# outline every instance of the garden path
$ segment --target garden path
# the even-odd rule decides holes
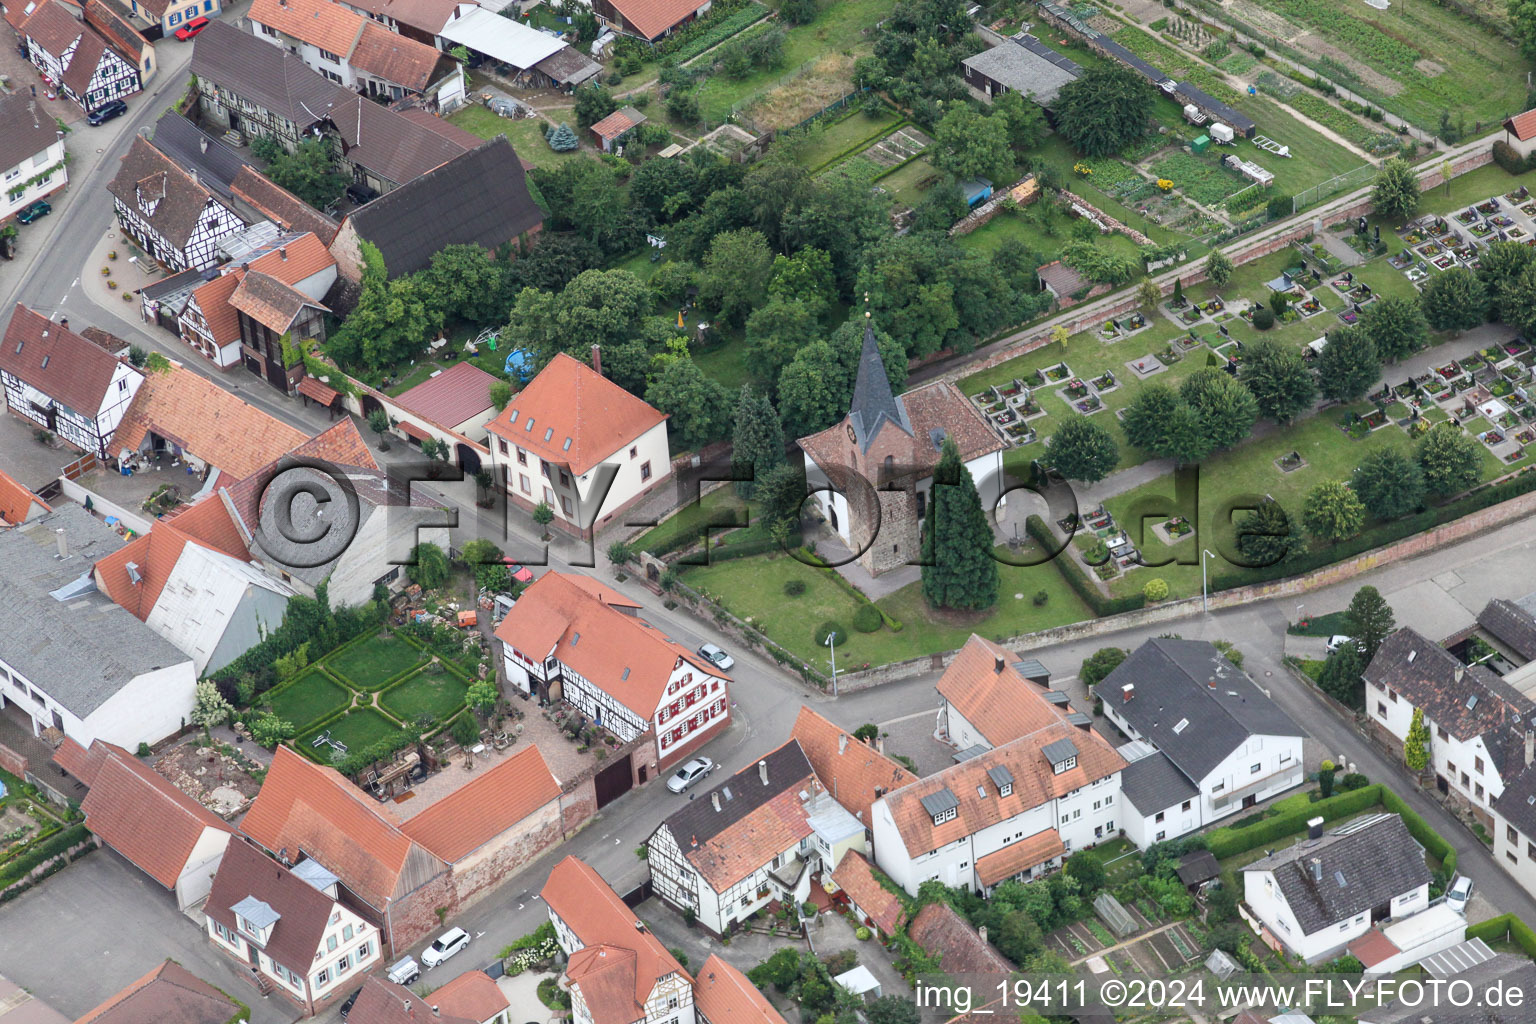
[[[1323,231],[1315,236],[1329,253],[1340,260],[1346,266],[1358,266],[1365,262],[1364,256],[1348,244],[1343,236],[1330,231]]]
[[[1071,961],[1071,966],[1076,966],[1096,957],[1101,957],[1133,946],[1147,939],[1178,927],[1180,920],[1175,920],[1148,931],[1139,933],[1112,946],[1101,949]]]

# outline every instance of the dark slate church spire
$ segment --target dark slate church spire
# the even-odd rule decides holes
[[[866,453],[885,422],[889,422],[910,436],[914,434],[902,401],[894,395],[886,369],[880,355],[869,312],[866,310],[866,325],[849,418],[862,451]]]

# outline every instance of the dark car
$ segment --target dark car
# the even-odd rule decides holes
[[[357,989],[340,1005],[340,1016],[343,1021],[346,1021],[351,1010],[360,995],[361,989]]]
[[[175,31],[175,36],[178,40],[187,41],[193,38],[210,24],[210,20],[206,17],[196,17]]]
[[[51,204],[44,200],[40,199],[24,207],[17,215],[17,220],[23,224],[29,224],[41,217],[51,213]]]
[[[128,108],[125,102],[120,99],[114,99],[89,112],[87,116],[88,125],[97,126],[101,125],[126,113]]]
[[[364,183],[354,182],[345,189],[346,198],[360,206],[378,197],[380,193]]]

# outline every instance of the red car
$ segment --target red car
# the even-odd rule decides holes
[[[523,565],[516,563],[508,557],[503,559],[503,563],[508,567],[509,573],[512,579],[520,583],[527,584],[532,582],[534,578],[532,571]]]
[[[196,36],[210,24],[210,20],[206,17],[197,17],[176,30],[174,34],[178,40],[187,41]]]

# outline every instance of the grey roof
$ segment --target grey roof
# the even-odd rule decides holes
[[[1316,840],[1306,840],[1246,866],[1244,872],[1272,872],[1279,890],[1304,933],[1309,935],[1366,912],[1430,881],[1431,876],[1421,848],[1397,814],[1382,814],[1367,822],[1354,821]]]
[[[242,31],[227,21],[215,19],[195,38],[190,69],[200,80],[216,84],[259,106],[295,123],[301,130],[328,118],[333,108],[345,103],[353,96],[350,92],[311,69],[298,57]]]
[[[1044,701],[1053,705],[1065,706],[1070,704],[1070,696],[1063,691],[1057,691],[1053,690],[1043,694]]]
[[[1061,88],[1082,75],[1082,67],[1029,36],[1011,39],[962,61],[965,66],[994,82],[1031,99],[1041,105],[1048,106],[1056,100]]]
[[[339,882],[339,877],[326,868],[318,861],[311,858],[307,858],[291,869],[294,876],[306,882],[318,890],[323,891]]]
[[[762,785],[758,764],[753,763],[704,794],[684,805],[663,821],[685,853],[691,840],[705,843],[760,808],[791,787],[801,787],[814,772],[798,741],[793,739],[762,758],[767,763],[768,785]],[[714,794],[719,794],[721,809],[716,811],[713,805]]]
[[[921,798],[920,803],[930,815],[935,817],[948,811],[958,808],[959,801],[955,794],[945,786],[935,792]]]
[[[1000,787],[1013,784],[1014,779],[1013,775],[1005,765],[1000,763],[987,770],[988,776],[994,783]]]
[[[984,743],[977,743],[956,752],[952,757],[955,763],[960,763],[982,755],[992,748]]]
[[[1488,1024],[1491,1020],[1503,1024],[1536,1024],[1536,1001],[1528,997],[1536,988],[1536,963],[1526,957],[1501,952],[1489,960],[1471,967],[1456,976],[1457,981],[1468,981],[1473,992],[1485,992],[1497,984],[1506,991],[1522,991],[1528,995],[1519,1006],[1485,1007],[1476,998],[1468,1006],[1458,1007],[1432,1002],[1428,996],[1409,1005],[1396,1001],[1378,1010],[1363,1009],[1359,1015],[1360,1024],[1418,1024],[1429,1019],[1435,1024]]]
[[[1449,977],[1463,972],[1474,966],[1492,960],[1496,953],[1480,938],[1473,938],[1459,943],[1423,959],[1419,964],[1426,972],[1435,977]]]
[[[871,322],[867,319],[849,418],[862,451],[867,453],[871,444],[885,422],[889,422],[912,437],[913,430],[902,400],[894,395],[885,366],[880,356],[878,345]]]
[[[541,72],[562,85],[577,86],[600,74],[603,69],[601,65],[574,47],[566,46],[535,64],[534,69]]]
[[[1208,850],[1193,850],[1184,854],[1177,869],[1179,879],[1186,887],[1196,885],[1220,876],[1220,865],[1215,855]]]
[[[492,251],[539,225],[544,215],[530,195],[520,161],[503,135],[448,161],[355,211],[347,219],[359,235],[379,248],[390,276],[396,278],[425,268],[435,252],[451,244],[475,244]]]
[[[1038,659],[1024,659],[1013,663],[1012,667],[1023,677],[1032,681],[1049,680],[1050,672]]]
[[[56,122],[36,98],[26,93],[14,92],[0,97],[0,170],[9,170],[43,152],[58,141]]]
[[[1042,753],[1050,763],[1054,765],[1076,757],[1078,753],[1078,749],[1070,739],[1064,738],[1045,745],[1042,749]]]
[[[1121,772],[1121,793],[1142,815],[1149,815],[1180,804],[1197,796],[1198,788],[1162,752],[1133,761]]]
[[[1155,86],[1168,80],[1170,76],[1109,37],[1100,35],[1095,41],[1095,45],[1103,52],[1131,70],[1139,74]]]
[[[1491,802],[1492,809],[1510,825],[1530,840],[1536,840],[1536,768],[1527,768],[1506,781],[1501,794]]]
[[[0,617],[0,658],[74,715],[84,719],[139,675],[176,665],[190,664],[191,659],[125,609],[92,588],[63,603],[50,595],[89,577],[94,562],[122,548],[124,540],[80,506],[67,504],[0,534],[0,560],[6,582],[5,611]],[[59,559],[57,530],[63,529],[69,555]]]
[[[1536,617],[1521,604],[1502,599],[1496,599],[1489,602],[1478,615],[1477,623],[1496,639],[1528,661],[1536,660]]]
[[[185,170],[195,173],[199,182],[227,200],[231,197],[230,184],[242,168],[250,162],[236,150],[219,139],[204,132],[189,120],[172,110],[165,113],[156,123],[152,139],[153,145]]]
[[[252,896],[248,896],[233,905],[230,909],[242,919],[248,922],[257,930],[265,929],[280,920],[281,915],[268,904]]]
[[[1241,134],[1249,134],[1258,127],[1252,119],[1211,96],[1189,82],[1180,82],[1176,84],[1176,94],[1187,102],[1199,106],[1203,111],[1217,120],[1227,124]]]
[[[1081,728],[1087,728],[1091,726],[1092,720],[1086,713],[1078,711],[1073,711],[1068,714],[1066,719],[1069,724]]]
[[[1201,780],[1252,735],[1302,736],[1300,728],[1244,674],[1208,642],[1156,637],[1140,646],[1095,689],[1098,696],[1193,781]],[[1134,683],[1134,698],[1124,702],[1122,685]],[[1174,731],[1181,719],[1189,719],[1186,727]]]

